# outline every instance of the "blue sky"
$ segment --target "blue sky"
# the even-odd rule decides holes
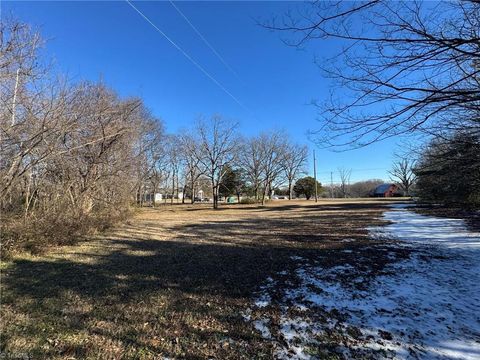
[[[54,58],[59,69],[75,79],[103,80],[123,96],[140,95],[155,115],[163,120],[168,131],[175,132],[188,128],[197,116],[218,113],[240,122],[242,131],[246,135],[277,129],[288,131],[295,141],[314,147],[307,137],[306,132],[317,129],[316,110],[308,104],[312,99],[321,100],[327,96],[330,85],[313,62],[314,55],[327,56],[334,54],[338,44],[317,42],[304,51],[286,46],[281,40],[281,34],[268,31],[256,24],[256,19],[268,19],[300,4],[289,2],[177,2],[176,5],[202,34],[234,71],[229,70],[200,38],[169,2],[133,2],[134,5],[242,103],[243,108],[202,72],[125,2],[12,2],[1,1],[2,16],[10,14],[39,28],[47,42],[47,53]],[[334,171],[334,182],[338,177],[335,170],[340,167],[353,168],[352,180],[375,178],[388,178],[386,171],[390,168],[397,141],[389,140],[358,150],[339,153],[317,148],[317,173],[322,182],[330,182],[330,171]]]

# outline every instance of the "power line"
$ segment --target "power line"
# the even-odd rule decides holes
[[[170,0],[170,3],[175,9],[183,18],[201,39],[210,49],[220,61],[224,64],[227,69],[241,81],[241,80],[238,75],[235,71],[225,60],[202,34],[193,24],[181,10],[176,6],[172,0]]]
[[[179,51],[192,63],[205,75],[217,85],[221,89],[228,95],[238,104],[246,110],[251,113],[251,111],[231,93],[218,81],[211,75],[197,62],[185,51],[178,45],[160,29],[144,14],[128,0],[125,0],[128,4],[154,28],[172,45]]]

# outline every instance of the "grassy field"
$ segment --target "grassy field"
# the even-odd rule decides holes
[[[146,359],[175,358],[206,359],[272,358],[272,345],[242,316],[259,285],[268,277],[292,266],[292,256],[315,259],[321,254],[326,267],[354,261],[357,253],[375,241],[367,237],[366,227],[379,224],[384,202],[373,200],[323,201],[318,203],[303,201],[277,201],[265,207],[245,206],[224,206],[215,212],[205,205],[163,207],[156,209],[144,209],[125,225],[76,245],[52,250],[41,256],[22,255],[2,264],[1,293],[1,351],[12,356],[28,355],[35,359],[131,358]],[[372,259],[371,264],[380,269],[388,259],[377,257],[370,246],[362,258]]]

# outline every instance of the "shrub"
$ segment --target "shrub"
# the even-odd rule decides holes
[[[23,216],[15,215],[3,216],[0,231],[0,239],[2,246],[2,258],[5,259],[12,255],[13,253],[26,250],[33,253],[41,253],[51,246],[66,245],[71,244],[85,236],[107,229],[116,223],[125,219],[130,211],[123,209],[111,209],[107,211],[98,212],[87,215],[75,215],[68,211],[64,210],[60,212],[44,212],[24,218]]]
[[[254,204],[258,202],[253,198],[249,197],[248,197],[243,197],[242,199],[241,197],[240,204]]]

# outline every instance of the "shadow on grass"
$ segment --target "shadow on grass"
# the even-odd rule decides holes
[[[297,205],[279,206],[263,209],[278,212],[267,217],[229,218],[191,224],[169,225],[161,222],[126,226],[122,236],[113,235],[100,240],[92,248],[83,248],[73,257],[16,259],[6,272],[2,280],[2,312],[5,320],[1,342],[2,351],[19,350],[14,344],[29,341],[28,350],[35,358],[68,357],[123,356],[152,358],[156,355],[195,359],[204,358],[240,359],[272,355],[272,345],[258,334],[242,317],[242,311],[248,307],[254,293],[267,277],[296,265],[290,256],[300,256],[304,258],[329,257],[330,251],[347,246],[360,246],[356,244],[341,242],[346,238],[366,239],[367,234],[364,229],[381,210],[370,205],[345,204],[302,207]],[[148,236],[157,233],[169,234],[166,240],[152,239]],[[332,263],[340,259],[337,253],[332,253]],[[283,216],[295,212],[295,216]]]
[[[367,237],[366,222],[372,223],[372,215],[366,211],[363,217],[360,211],[372,210],[372,205],[358,204],[323,205],[304,207],[297,217],[262,217],[212,221],[183,225],[129,225],[123,238],[111,237],[104,238],[101,243],[105,246],[113,245],[104,253],[87,255],[95,260],[86,263],[63,260],[33,261],[22,259],[16,260],[4,281],[6,286],[19,295],[27,294],[35,297],[55,296],[65,289],[87,296],[111,295],[117,291],[124,296],[136,296],[141,292],[174,287],[190,292],[220,293],[230,296],[249,296],[253,288],[272,272],[279,271],[287,263],[290,256],[311,256],[314,252],[345,245],[342,240],[349,237],[358,239]],[[162,232],[176,235],[168,240],[151,240],[146,236],[156,232]],[[296,205],[285,207],[265,208],[280,211],[302,208]]]
[[[96,257],[95,263],[81,263],[64,260],[48,261],[34,261],[22,259],[16,260],[4,281],[4,285],[11,289],[18,295],[28,295],[34,297],[57,296],[66,290],[73,291],[85,296],[93,297],[116,294],[119,298],[138,297],[143,293],[169,288],[176,288],[186,292],[211,294],[220,293],[231,297],[248,295],[255,285],[263,281],[265,274],[278,270],[291,253],[291,249],[283,248],[195,244],[178,241],[132,240],[111,239],[121,248],[104,255],[87,254]]]
[[[262,353],[267,357],[272,344],[260,337],[242,317],[241,311],[246,309],[253,293],[269,274],[285,269],[292,249],[281,248],[182,243],[181,241],[129,240],[115,239],[115,245],[122,248],[103,255],[94,255],[94,263],[82,263],[65,260],[16,260],[3,279],[2,306],[14,308],[14,313],[3,317],[5,321],[2,338],[2,349],[8,349],[17,337],[26,338],[35,345],[28,353],[36,358],[50,358],[56,356],[95,357],[105,353],[115,357],[115,352],[105,349],[115,345],[133,357],[143,352],[158,355],[196,359],[209,357],[213,352],[217,358],[252,358]],[[62,339],[76,333],[85,334],[96,343]],[[221,347],[227,341],[229,348]]]

